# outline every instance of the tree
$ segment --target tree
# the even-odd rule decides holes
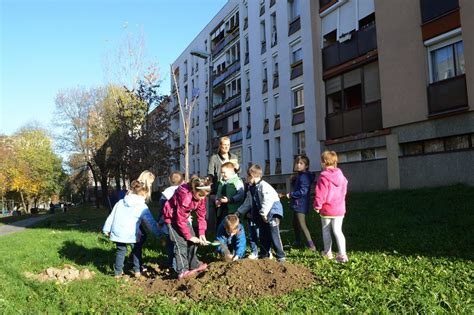
[[[62,169],[61,160],[52,150],[52,144],[50,139],[45,130],[35,128],[23,128],[13,136],[13,152],[12,163],[10,171],[11,181],[11,189],[19,192],[24,210],[30,212],[32,204],[37,204],[40,200],[44,200],[54,194],[59,194],[61,187],[60,179],[63,173]]]
[[[178,84],[176,77],[176,74],[173,68],[171,66],[171,71],[175,88],[175,95],[178,102],[179,110],[181,119],[183,124],[184,142],[184,148],[185,170],[185,180],[188,181],[189,179],[189,134],[191,123],[192,112],[197,99],[197,95],[193,95],[192,101],[188,102],[187,96],[185,94],[184,101],[184,105],[181,99]]]

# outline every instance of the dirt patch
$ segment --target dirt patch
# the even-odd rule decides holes
[[[85,269],[79,270],[73,266],[65,264],[63,269],[53,268],[55,267],[50,267],[38,274],[34,274],[30,272],[24,272],[25,277],[37,280],[42,282],[47,281],[57,281],[60,283],[65,283],[76,280],[85,280],[90,279],[96,274],[92,271]]]
[[[245,299],[281,295],[297,289],[304,289],[318,281],[307,268],[287,262],[282,264],[270,259],[256,260],[245,259],[231,263],[223,262],[216,262],[210,263],[207,270],[191,278],[181,280],[173,279],[166,271],[162,271],[155,267],[155,278],[144,281],[138,283],[147,294],[155,294],[166,295],[173,300],[190,299],[197,301],[212,299],[225,300],[230,298]]]

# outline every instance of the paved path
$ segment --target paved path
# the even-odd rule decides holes
[[[47,214],[27,219],[14,222],[7,225],[4,225],[0,226],[0,236],[1,236],[17,232],[22,231],[27,227],[33,226],[37,223],[42,221],[52,216],[51,214]]]

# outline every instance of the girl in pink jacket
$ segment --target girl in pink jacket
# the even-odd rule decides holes
[[[342,172],[337,166],[338,159],[335,151],[324,151],[321,156],[321,165],[323,169],[318,179],[315,190],[315,198],[313,208],[321,215],[323,241],[324,243],[324,250],[321,254],[325,258],[333,259],[333,255],[331,250],[332,244],[331,229],[335,237],[339,252],[335,259],[339,262],[347,262],[348,258],[346,252],[346,243],[344,235],[342,232],[342,225],[344,217],[346,211],[345,200],[347,189],[347,181]]]

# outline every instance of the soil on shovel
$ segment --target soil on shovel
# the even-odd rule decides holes
[[[317,281],[314,276],[307,268],[287,262],[281,263],[269,259],[251,260],[246,259],[234,262],[216,262],[210,263],[207,270],[187,279],[178,280],[171,278],[167,272],[154,268],[156,278],[139,283],[147,294],[156,294],[168,296],[173,300],[190,299],[197,301],[215,299],[223,300],[232,298],[243,299],[256,298],[266,296],[276,296],[288,293],[294,290],[306,288]]]

